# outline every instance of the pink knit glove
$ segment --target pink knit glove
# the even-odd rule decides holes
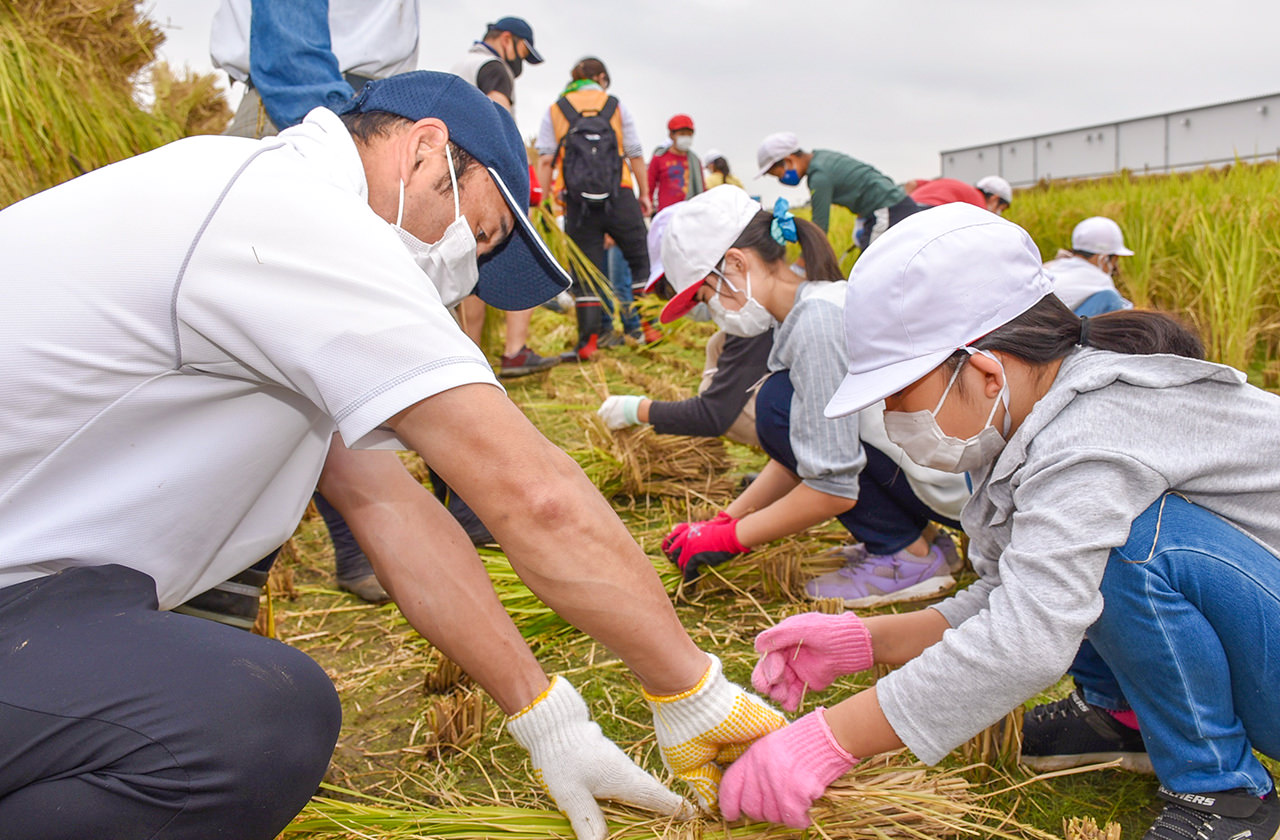
[[[752,684],[757,691],[770,697],[788,711],[796,711],[806,688],[817,690],[826,689],[837,677],[863,670],[874,664],[871,636],[864,624],[853,612],[831,615],[814,612],[793,616],[762,632],[756,637],[755,648],[762,656],[752,673]]]
[[[839,745],[825,719],[824,708],[820,707],[790,725],[755,742],[746,753],[725,771],[720,787],[720,809],[726,819],[732,821],[743,815],[753,819],[785,824],[796,829],[806,828],[812,822],[808,812],[813,802],[822,795],[831,783],[849,771],[859,761]]]

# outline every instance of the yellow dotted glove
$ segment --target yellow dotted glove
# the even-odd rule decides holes
[[[655,732],[666,768],[693,787],[702,808],[714,811],[718,800],[718,788],[723,768],[741,756],[754,741],[786,725],[785,718],[759,698],[725,679],[719,659],[710,654],[711,665],[696,686],[677,695],[665,696],[644,695],[653,713]]]

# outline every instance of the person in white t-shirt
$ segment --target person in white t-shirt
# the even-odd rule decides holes
[[[471,500],[534,593],[632,667],[654,712],[656,739],[667,763],[708,808],[715,805],[720,767],[710,758],[782,726],[782,715],[724,678],[719,663],[690,641],[648,559],[576,464],[541,435],[502,391],[490,366],[445,308],[473,290],[496,307],[523,308],[553,297],[569,282],[527,220],[528,174],[523,142],[508,113],[454,75],[419,71],[372,83],[338,115],[322,107],[270,140],[196,136],[101,169],[10,206],[0,216],[0,288],[10,320],[0,345],[0,549],[0,824],[11,837],[274,837],[316,791],[339,731],[340,709],[332,684],[314,661],[278,642],[169,610],[247,567],[290,536],[324,467],[321,489],[346,518],[408,620],[495,698],[538,778],[584,840],[608,833],[596,798],[625,801],[669,815],[692,813],[685,802],[639,768],[603,734],[568,681],[546,677],[494,593],[483,565],[458,524],[384,447],[413,447]]]
[[[1132,256],[1134,252],[1125,246],[1122,233],[1117,223],[1107,217],[1095,216],[1083,220],[1073,229],[1071,250],[1060,250],[1054,259],[1043,265],[1052,278],[1054,293],[1077,315],[1090,316],[1133,307],[1132,303],[1120,295],[1114,284],[1121,256]]]

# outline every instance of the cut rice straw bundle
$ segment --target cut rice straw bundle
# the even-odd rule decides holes
[[[693,497],[712,503],[727,496],[733,490],[733,482],[726,474],[730,465],[723,443],[718,439],[659,435],[648,426],[610,432],[595,413],[580,415],[589,447],[570,453],[605,497],[621,496],[635,498],[667,496],[681,498]]]
[[[888,838],[985,837],[1049,840],[1054,836],[1019,823],[1008,814],[983,804],[959,770],[937,773],[918,765],[902,765],[897,754],[862,762],[854,772],[833,784],[811,810],[814,823],[807,836],[838,839],[871,837]],[[284,837],[479,838],[537,838],[574,836],[566,818],[550,810],[484,805],[442,809],[330,788],[353,801],[317,798],[284,830]],[[612,838],[660,838],[667,840],[731,838],[750,840],[797,837],[798,832],[790,827],[741,821],[731,827],[721,820],[699,819],[680,821],[656,819],[628,810],[606,805]]]
[[[1019,761],[1022,739],[1023,709],[1017,708],[1008,713],[1003,719],[988,727],[960,747],[960,754],[965,761],[995,767],[1012,767]]]
[[[1095,820],[1089,817],[1074,817],[1064,820],[1064,834],[1065,840],[1121,840],[1121,825],[1110,822],[1103,828],[1099,828]]]

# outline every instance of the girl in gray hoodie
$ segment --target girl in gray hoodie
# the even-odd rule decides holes
[[[947,205],[907,219],[870,248],[855,267],[844,312],[850,371],[825,412],[836,417],[885,399],[887,432],[916,463],[971,475],[975,493],[961,514],[978,582],[931,609],[880,617],[798,615],[759,635],[755,686],[794,710],[800,694],[878,662],[902,666],[871,687],[757,742],[723,777],[722,811],[803,826],[812,800],[862,757],[903,746],[931,764],[1071,670],[1078,688],[1070,697],[1027,713],[1023,758],[1044,767],[1065,767],[1113,757],[1159,776],[1164,807],[1147,839],[1280,837],[1280,806],[1271,777],[1252,751],[1280,758],[1280,399],[1249,385],[1240,371],[1203,361],[1200,340],[1168,316],[1136,310],[1078,319],[1052,293],[1035,245],[1023,229],[968,205]]]

